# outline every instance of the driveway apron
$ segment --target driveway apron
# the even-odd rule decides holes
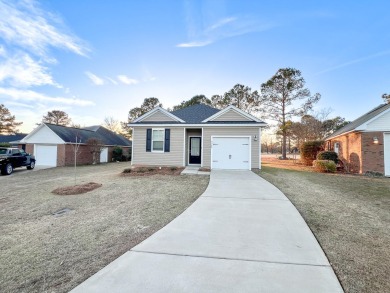
[[[178,217],[166,226],[104,268],[77,287],[71,292],[234,292],[344,292],[319,244],[297,210],[281,191],[260,177],[250,171],[232,171],[212,170],[210,183],[203,195]]]

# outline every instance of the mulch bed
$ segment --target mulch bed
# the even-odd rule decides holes
[[[52,193],[59,195],[73,195],[86,193],[93,190],[98,188],[102,186],[102,184],[97,183],[93,182],[89,182],[89,183],[78,185],[63,187],[58,188],[52,191]]]
[[[136,167],[132,168],[127,168],[123,170],[122,175],[125,176],[141,176],[160,175],[173,175],[175,176],[180,175],[184,168],[180,167]]]

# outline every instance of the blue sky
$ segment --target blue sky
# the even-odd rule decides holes
[[[311,92],[318,92],[323,96],[315,109],[332,108],[331,116],[342,116],[351,121],[382,102],[381,95],[390,91],[390,2],[386,1],[185,1],[98,1],[94,0],[40,1],[0,1],[0,100],[23,124],[21,130],[29,132],[48,110],[61,109],[67,112],[76,124],[87,125],[101,124],[107,115],[121,121],[126,121],[129,109],[140,105],[145,98],[157,97],[167,108],[198,94],[209,96],[226,92],[238,82],[256,90],[280,68],[293,67],[301,70]]]

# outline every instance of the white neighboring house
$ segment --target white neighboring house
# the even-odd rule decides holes
[[[26,145],[26,152],[30,153],[35,155],[37,166],[66,166],[74,164],[74,148],[77,137],[77,142],[81,142],[77,156],[77,164],[92,164],[93,160],[90,146],[86,144],[88,139],[95,138],[102,142],[102,150],[100,154],[100,163],[110,162],[112,159],[112,150],[117,146],[121,147],[125,155],[129,154],[131,147],[131,142],[122,136],[115,133],[101,126],[94,126],[83,128],[76,128],[57,125],[47,123],[43,123],[20,141]]]

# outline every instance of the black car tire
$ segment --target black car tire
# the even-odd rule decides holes
[[[11,163],[9,163],[4,167],[5,168],[1,170],[1,174],[4,175],[10,175],[13,171],[13,167]]]
[[[27,165],[27,169],[30,170],[34,169],[35,165],[35,161],[32,161],[28,167]]]

